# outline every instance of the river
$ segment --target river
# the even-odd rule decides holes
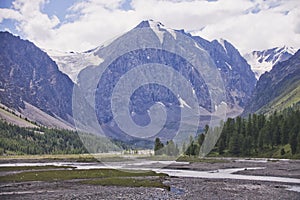
[[[188,164],[187,162],[165,161],[141,161],[139,162],[133,162],[135,163],[125,162],[120,163],[118,162],[113,162],[108,165],[99,163],[89,163],[67,162],[54,162],[38,163],[40,162],[32,163],[10,163],[0,164],[0,167],[26,166],[45,166],[49,165],[58,166],[65,166],[76,167],[76,169],[100,169],[111,168],[121,170],[151,170],[160,173],[164,173],[170,176],[183,177],[201,178],[212,179],[231,179],[248,180],[265,181],[287,183],[291,183],[300,184],[300,179],[296,178],[281,177],[271,176],[259,176],[249,175],[233,174],[236,172],[245,170],[249,170],[264,169],[264,167],[252,167],[234,168],[222,169],[206,171],[199,171],[184,169],[169,169],[166,167],[163,168],[158,166],[165,166],[169,164],[184,165]],[[299,190],[299,186],[297,188],[293,190]]]

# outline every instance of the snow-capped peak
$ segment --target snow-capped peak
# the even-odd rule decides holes
[[[141,28],[148,27],[152,29],[155,33],[159,39],[162,44],[164,37],[164,33],[166,32],[170,33],[173,37],[175,40],[176,38],[176,34],[175,30],[166,27],[160,22],[155,21],[151,19],[150,20],[144,21],[141,22],[137,27],[137,28]]]
[[[149,26],[152,27],[157,27],[155,26],[160,27],[165,27],[161,22],[155,21],[151,19],[149,21],[148,19]]]
[[[290,54],[293,55],[297,52],[296,51],[293,47],[283,46],[285,47],[281,48],[281,50]]]
[[[293,55],[295,54],[296,50],[292,47],[282,46],[284,47],[278,47],[260,51],[254,51],[245,55],[244,56],[248,63],[251,67],[255,74],[258,80],[260,76],[267,71],[270,71],[272,68],[276,63],[284,61],[288,59]]]

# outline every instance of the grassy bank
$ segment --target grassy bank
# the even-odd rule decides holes
[[[228,160],[220,159],[212,157],[200,158],[201,157],[191,156],[183,155],[179,157],[178,157],[176,161],[181,162],[194,162],[211,163],[226,163],[231,161]]]
[[[139,171],[137,170],[123,171],[112,169],[101,169],[79,170],[75,170],[57,169],[60,167],[50,166],[41,166],[39,167],[4,167],[0,168],[0,171],[9,171],[13,172],[21,170],[25,170],[25,172],[15,173],[3,176],[0,176],[0,183],[11,182],[18,182],[41,181],[47,181],[45,182],[58,181],[77,180],[84,184],[88,184],[108,186],[140,187],[156,187],[168,189],[168,186],[164,185],[163,180],[168,175],[151,171]],[[52,170],[44,170],[51,168]],[[56,170],[52,169],[56,168]]]
[[[76,167],[68,166],[57,166],[51,165],[47,165],[45,166],[22,166],[6,167],[0,167],[0,172],[18,171],[37,170],[54,169],[71,169]]]
[[[102,154],[54,154],[34,155],[16,155],[0,156],[0,160],[29,160],[27,161],[38,160],[39,162],[46,161],[60,161],[81,162],[105,162],[124,161],[129,159],[118,154],[108,153]]]

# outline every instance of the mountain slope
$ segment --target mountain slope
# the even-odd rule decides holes
[[[163,43],[167,34],[171,35],[172,37],[176,37],[176,33],[184,34],[196,41],[200,47],[207,51],[213,60],[220,72],[225,85],[228,100],[227,102],[232,109],[237,109],[236,112],[240,112],[247,102],[248,101],[256,82],[255,77],[248,64],[233,45],[227,41],[222,39],[210,42],[198,36],[193,36],[181,30],[174,30],[166,27],[159,22],[151,20],[140,22],[140,24],[135,28],[151,28],[156,35],[159,42]],[[101,58],[97,52],[102,51],[111,44],[107,44],[83,53],[73,53],[58,54],[49,49],[47,52],[55,62],[56,61],[61,71],[65,72],[76,83],[76,78],[80,71],[90,65],[97,66],[103,62],[103,58]],[[157,41],[151,41],[155,43]]]
[[[234,47],[228,41],[214,41],[210,42],[199,37],[194,37],[183,31],[169,29],[160,23],[149,20],[142,22],[133,29],[103,47],[96,48],[94,55],[104,60],[98,65],[88,66],[79,72],[77,84],[80,91],[78,96],[86,100],[88,108],[83,109],[80,104],[77,110],[86,110],[86,113],[79,113],[78,120],[90,127],[90,122],[98,122],[104,132],[111,137],[131,139],[129,135],[119,127],[113,115],[118,111],[123,110],[132,119],[123,119],[124,113],[115,116],[126,122],[123,128],[133,132],[131,122],[143,127],[154,124],[153,133],[156,128],[161,130],[157,136],[167,139],[172,139],[171,129],[180,129],[180,120],[191,126],[196,126],[189,121],[196,117],[192,115],[185,118],[177,118],[183,108],[186,115],[193,112],[192,106],[180,92],[189,92],[188,88],[182,85],[176,74],[165,73],[169,68],[164,68],[159,66],[169,66],[186,79],[193,88],[191,92],[197,97],[198,108],[202,107],[201,113],[206,120],[201,120],[202,126],[209,122],[210,118],[221,103],[226,104],[230,108],[228,112],[234,111],[231,116],[239,115],[246,103],[255,85],[256,79],[248,64]],[[166,109],[167,120],[163,128],[159,129],[159,124],[164,121],[158,119],[164,115],[161,112],[155,123],[151,117],[151,107],[156,104]],[[129,108],[113,109],[112,102],[116,100],[121,107],[128,102],[120,100],[127,95],[122,93],[114,97],[114,92],[126,92],[130,87],[135,87],[129,99]],[[202,70],[198,71],[188,62],[179,53],[188,54],[191,52],[196,53],[191,56],[199,56],[203,65],[198,65]],[[225,98],[224,102],[220,99],[213,103],[211,96],[220,91],[221,87],[225,88]],[[213,88],[213,92],[209,90],[209,84],[204,77],[214,84],[218,81],[216,72],[220,72],[223,85]],[[148,80],[154,79],[158,82],[163,82],[175,88],[174,91]],[[129,84],[130,81],[146,81],[139,88]],[[140,66],[146,66],[151,72],[141,72]],[[128,80],[124,75],[133,74]],[[95,115],[91,114],[94,107]],[[116,90],[117,85],[122,89]]]
[[[256,82],[254,74],[251,70],[246,60],[241,56],[239,52],[232,44],[227,41],[222,39],[218,40],[214,40],[210,42],[202,38],[197,36],[192,37],[210,54],[221,73],[226,89],[228,101],[233,105],[237,105],[243,108],[248,101],[253,90]]]
[[[58,70],[57,66],[46,53],[42,51],[32,43],[21,39],[7,32],[0,32],[0,102],[10,108],[26,113],[28,118],[32,118],[32,111],[46,113],[51,116],[60,120],[72,123],[72,94],[73,84],[69,77]]]
[[[265,50],[263,51],[254,51],[245,55],[245,58],[250,65],[252,70],[253,70],[257,79],[264,73],[271,70],[273,66],[279,62],[281,62],[289,59],[291,56],[295,54],[296,50],[291,47],[287,47],[286,46],[279,48],[280,47]]]
[[[254,113],[252,112],[267,113],[276,110],[281,110],[296,103],[300,102],[300,51],[298,50],[291,58],[283,62],[278,63],[273,67],[271,71],[266,73],[261,76],[257,84],[250,102],[246,107],[244,113]]]
[[[0,121],[2,120],[10,124],[12,124],[16,125],[20,127],[37,128],[38,128],[38,126],[29,121],[23,116],[19,112],[13,111],[5,106],[1,104],[0,105]]]

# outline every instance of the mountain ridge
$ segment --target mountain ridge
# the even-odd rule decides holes
[[[90,118],[81,124],[87,124],[91,121],[99,122],[100,126],[107,132],[110,137],[121,132],[117,137],[127,137],[117,126],[111,111],[114,88],[123,75],[134,71],[136,66],[146,66],[153,63],[165,66],[170,66],[182,75],[193,87],[193,93],[197,96],[199,105],[207,111],[206,121],[202,120],[203,126],[208,123],[214,112],[221,102],[215,101],[213,107],[206,83],[199,74],[206,76],[209,72],[212,76],[208,78],[211,82],[216,82],[215,75],[220,74],[225,92],[225,98],[224,102],[229,108],[227,114],[233,117],[240,114],[254,88],[256,81],[255,77],[248,64],[235,47],[227,41],[223,41],[224,45],[220,44],[217,40],[210,42],[198,36],[194,37],[182,30],[173,30],[166,27],[162,23],[151,21],[143,21],[134,28],[113,41],[109,44],[99,48],[93,53],[104,61],[98,65],[88,66],[82,69],[77,77],[81,95],[90,104],[89,108],[95,108],[96,112],[96,116],[92,116],[88,112],[79,118]],[[147,84],[136,89],[130,99],[129,114],[133,121],[138,124],[143,126],[151,122],[149,115],[150,107],[154,104],[159,104],[168,109],[171,105],[176,107],[171,112],[177,112],[178,108],[191,108],[185,98],[176,93],[172,95],[170,91],[166,88],[160,88],[156,85]],[[177,53],[182,52],[196,52],[203,58],[208,58],[207,62],[211,65],[202,71],[196,70]],[[176,120],[173,125],[164,125],[168,128],[178,126],[176,117],[172,116],[169,122]],[[188,39],[187,46],[181,48],[180,44],[184,44],[183,38]],[[177,90],[182,91],[188,90],[179,84]],[[139,76],[145,76],[144,80],[151,78],[146,73]],[[140,80],[136,76],[131,79]],[[126,95],[119,95],[118,99]],[[169,48],[175,48],[172,50],[165,50]],[[180,100],[175,101],[176,97]],[[162,76],[159,73],[157,77]],[[118,105],[122,105],[121,101]]]
[[[165,27],[162,23],[151,20],[144,20],[133,29],[140,28],[151,28],[161,43],[162,43],[165,33],[169,33],[176,40],[176,33],[184,34],[196,41],[198,45],[210,54],[213,59],[215,64],[221,72],[226,85],[231,85],[228,88],[227,96],[231,105],[237,105],[240,107],[244,107],[246,102],[248,101],[247,96],[249,96],[254,88],[256,81],[250,67],[242,56],[234,46],[227,41],[222,39],[210,41],[204,39],[199,36],[193,36],[183,30],[177,30]],[[76,79],[80,71],[89,65],[99,66],[103,60],[97,53],[100,49],[104,48],[110,44],[106,44],[85,52],[81,53],[74,52],[63,55],[56,55],[49,50],[46,50],[51,57],[58,65],[60,70],[67,74],[72,79],[74,83],[76,83]],[[248,78],[244,81],[239,80],[241,77],[235,77],[244,72]],[[94,61],[98,60],[98,63],[89,61],[91,57],[96,58]],[[233,82],[237,83],[238,90],[233,84]],[[231,78],[224,78],[228,73]],[[226,47],[227,47],[230,53],[228,53]]]
[[[250,53],[245,54],[244,57],[247,61],[250,64],[251,68],[255,73],[256,78],[259,79],[259,77],[267,71],[267,72],[271,70],[273,66],[279,62],[285,61],[295,54],[296,50],[292,47],[282,46],[284,47],[277,47],[259,51],[253,51]]]
[[[272,112],[276,110],[281,110],[294,104],[300,102],[300,49],[295,54],[285,61],[276,63],[270,72],[267,72],[262,75],[257,83],[256,87],[250,101],[249,102],[244,111],[244,114],[256,112],[261,113],[267,113]]]
[[[115,123],[111,104],[112,100],[112,93],[124,74],[131,72],[137,66],[151,65],[152,69],[156,69],[152,64],[170,66],[178,73],[182,75],[193,87],[191,91],[198,99],[198,106],[202,108],[201,129],[211,119],[216,117],[215,112],[222,103],[228,107],[227,117],[234,117],[240,114],[245,107],[244,113],[251,112],[266,112],[274,105],[282,104],[283,98],[293,98],[299,94],[299,77],[292,74],[300,74],[295,66],[299,65],[299,51],[285,61],[278,62],[279,56],[274,60],[268,57],[270,62],[276,61],[275,68],[261,76],[255,88],[256,80],[255,75],[247,61],[231,43],[223,39],[209,41],[199,36],[193,36],[183,30],[174,30],[166,27],[161,23],[150,20],[142,22],[130,31],[111,42],[82,53],[72,52],[60,52],[45,50],[51,57],[30,42],[21,39],[6,32],[0,34],[0,46],[2,50],[0,54],[0,102],[18,111],[36,122],[44,125],[69,129],[74,127],[74,112],[83,112],[83,119],[78,126],[87,132],[98,133],[100,128],[109,137],[129,141],[134,137],[123,132]],[[141,126],[147,126],[151,121],[149,114],[154,104],[169,110],[166,114],[170,117],[163,128],[168,131],[164,140],[173,139],[170,130],[179,127],[177,114],[183,109],[187,110],[189,115],[193,107],[188,100],[167,88],[152,83],[148,83],[135,89],[131,97],[128,110],[133,122]],[[205,61],[209,68],[199,72],[179,54],[175,50],[181,49],[176,47],[173,52],[161,48],[178,40],[181,36],[188,37],[192,42],[182,48],[186,52],[198,52],[201,58],[209,58]],[[225,92],[226,100],[213,102],[208,84],[202,76],[216,71],[220,74]],[[73,105],[74,92],[79,88],[81,89],[78,105]],[[188,92],[187,88],[177,83],[179,79],[172,79],[176,76],[171,79],[180,91]],[[182,119],[190,126],[194,125],[190,120],[194,115]],[[136,30],[146,28],[143,35],[134,35]],[[131,42],[138,47],[131,49]],[[210,77],[210,81],[215,81],[214,77]],[[86,105],[82,111],[80,105]],[[127,42],[133,37],[134,41]],[[138,80],[137,74],[133,79]],[[122,52],[118,55],[119,48]],[[210,66],[216,68],[210,70]],[[45,118],[44,122],[39,118]],[[147,75],[143,74],[147,80]],[[120,100],[123,95],[119,95]],[[158,134],[153,136],[163,136]]]
[[[72,96],[73,84],[69,77],[61,72],[59,70],[55,62],[50,57],[31,42],[27,40],[23,40],[7,32],[0,32],[0,95],[0,103],[1,103],[22,113],[25,110],[30,111],[31,109],[30,105],[37,108],[42,112],[66,122],[72,125]],[[29,112],[27,117],[31,119]]]

